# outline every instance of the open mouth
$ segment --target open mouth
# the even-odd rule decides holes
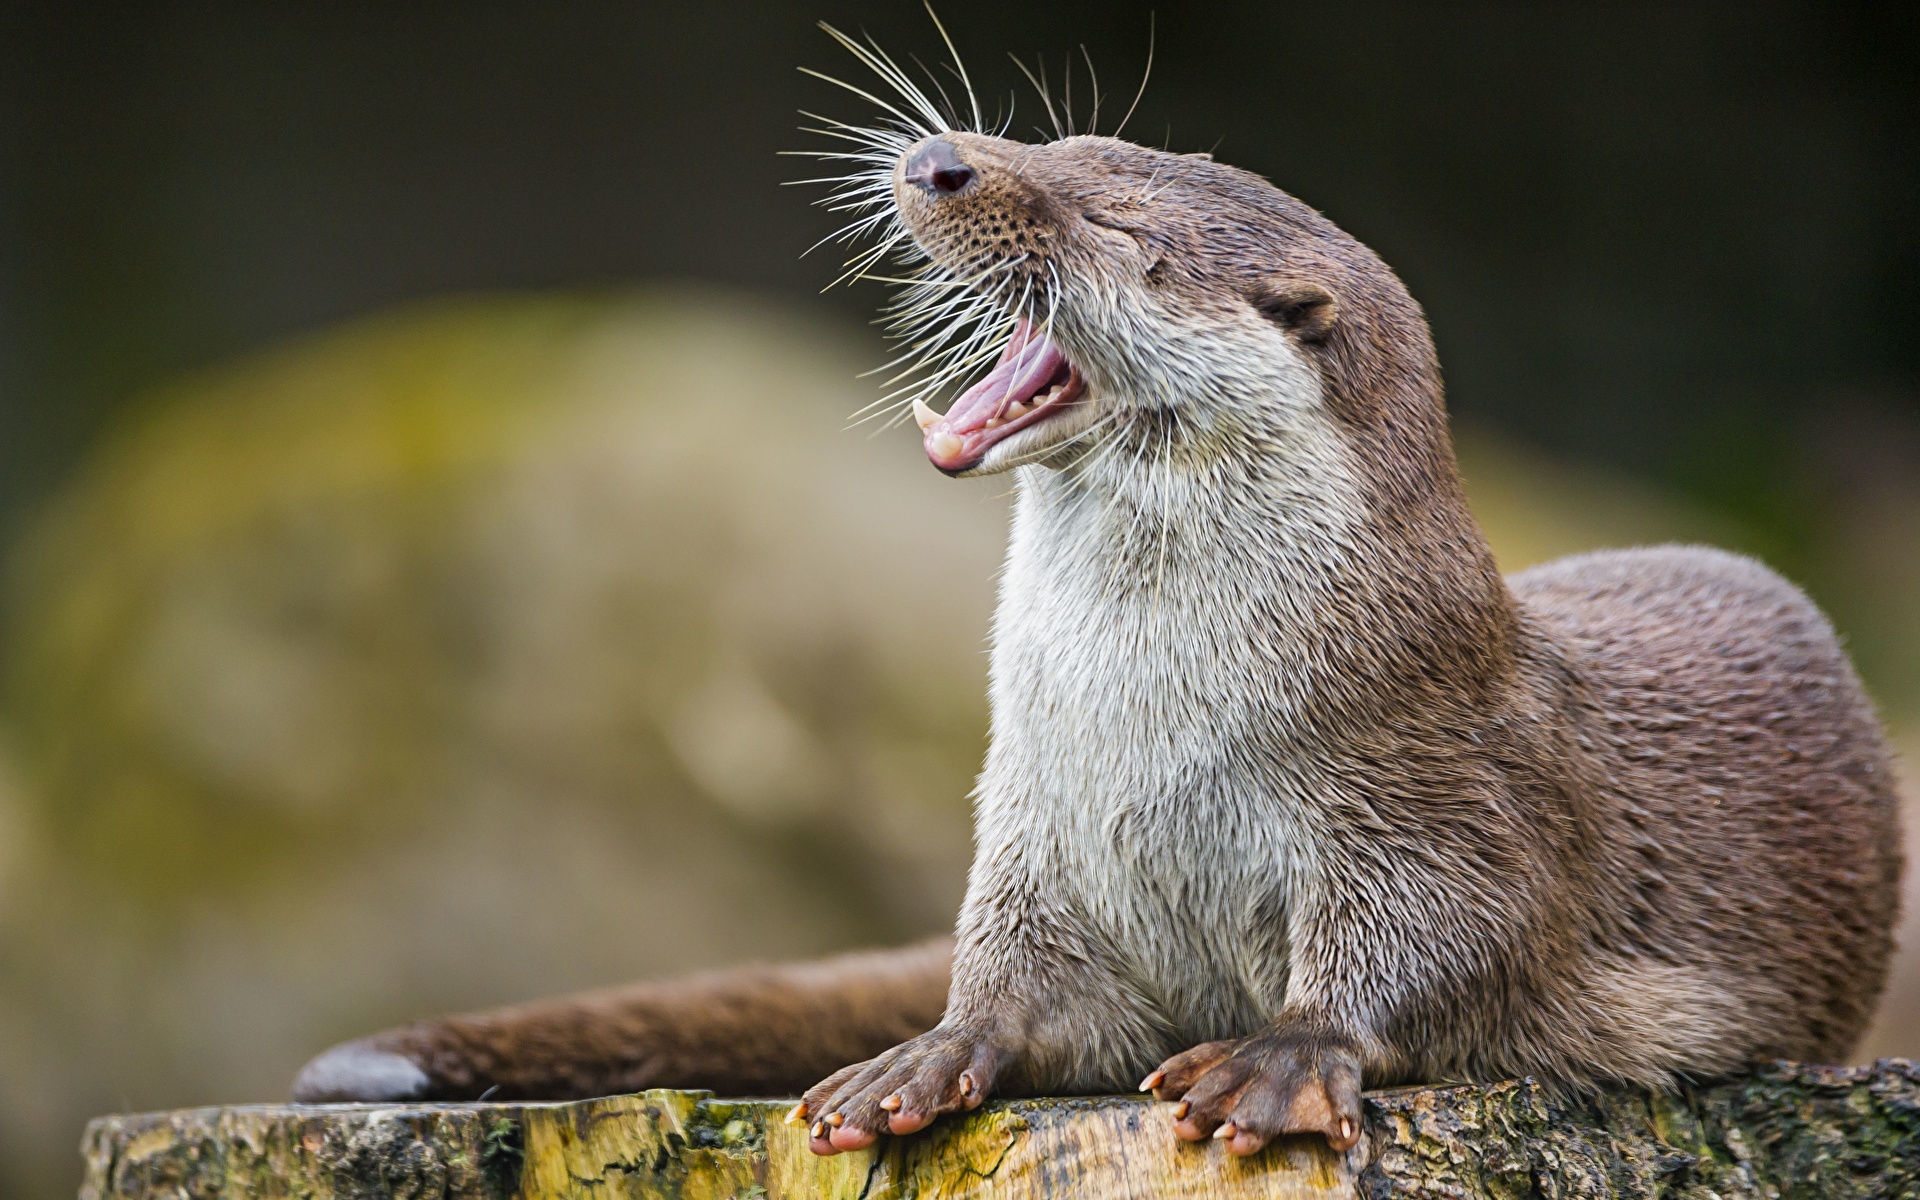
[[[943,472],[960,473],[978,466],[993,446],[1020,431],[1051,418],[1083,396],[1086,381],[1051,341],[1022,317],[997,364],[987,376],[958,396],[943,416],[917,400],[914,408],[929,459]]]

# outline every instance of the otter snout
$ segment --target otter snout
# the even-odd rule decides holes
[[[905,165],[904,176],[906,182],[937,197],[961,193],[978,177],[973,168],[961,161],[954,146],[944,138],[935,138],[911,151]]]
[[[892,173],[896,210],[920,247],[950,266],[977,271],[988,265],[1036,255],[1049,208],[1046,186],[1031,170],[1036,148],[985,135],[951,131],[925,139],[904,150]]]

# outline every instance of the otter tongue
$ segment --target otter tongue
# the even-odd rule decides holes
[[[1045,335],[1038,332],[1024,319],[1020,319],[998,363],[987,376],[958,396],[944,416],[925,428],[925,446],[936,465],[951,470],[971,465],[1001,434],[985,427],[988,420],[1004,413],[1011,404],[1028,402],[1048,385],[1066,363],[1064,356]]]

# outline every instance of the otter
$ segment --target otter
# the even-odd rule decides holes
[[[978,321],[940,371],[976,357],[986,327],[1005,337],[997,365],[942,414],[913,398],[928,458],[955,477],[1013,472],[1018,496],[991,643],[991,739],[976,795],[976,855],[954,941],[821,964],[752,970],[414,1026],[334,1049],[307,1066],[294,1090],[301,1100],[449,1095],[562,1096],[667,1084],[803,1097],[791,1113],[820,1155],[856,1150],[1000,1095],[1148,1090],[1171,1105],[1176,1134],[1250,1155],[1281,1134],[1316,1133],[1340,1151],[1360,1140],[1362,1087],[1531,1075],[1569,1091],[1620,1081],[1660,1088],[1767,1058],[1840,1059],[1861,1035],[1886,975],[1902,865],[1890,760],[1876,716],[1830,625],[1801,591],[1756,562],[1711,549],[1675,546],[1581,555],[1503,578],[1466,503],[1447,430],[1436,353],[1423,312],[1382,260],[1315,210],[1244,169],[1088,134],[1034,144],[912,121],[863,136],[870,170],[850,183],[926,261],[914,320]]]

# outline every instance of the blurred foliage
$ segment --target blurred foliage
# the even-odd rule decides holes
[[[303,1057],[333,1041],[408,1017],[747,958],[799,956],[936,929],[951,919],[971,851],[966,798],[985,732],[984,639],[1004,533],[1006,480],[955,483],[928,469],[909,435],[846,430],[872,346],[850,330],[811,324],[735,294],[667,290],[630,296],[452,300],[359,322],[168,386],[130,413],[42,515],[11,559],[0,700],[0,1194],[69,1195],[80,1120],[107,1109],[276,1098]],[[1870,677],[1911,713],[1920,523],[1900,432],[1847,418],[1810,442],[1800,478],[1827,549],[1804,569],[1859,646]],[[1685,538],[1766,552],[1768,536],[1601,471],[1573,468],[1481,427],[1460,436],[1469,489],[1507,568],[1595,546]],[[1916,1049],[1908,1026],[1877,1034],[1876,1047]]]

